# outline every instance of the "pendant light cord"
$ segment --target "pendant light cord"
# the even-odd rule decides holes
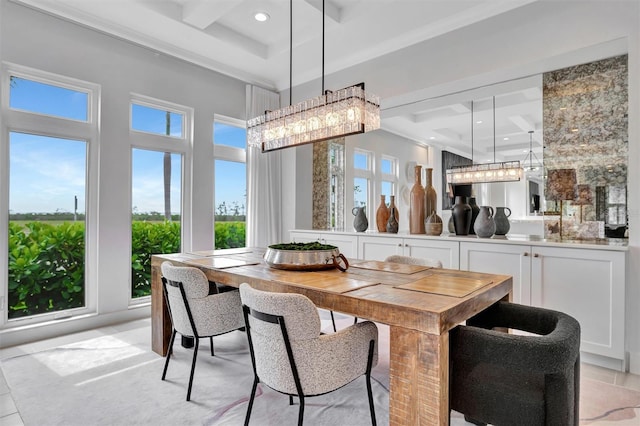
[[[322,93],[320,94],[324,95],[325,93],[325,0],[323,0],[322,5]]]
[[[471,141],[472,167],[474,164],[474,134],[473,136],[474,130],[473,132],[474,124],[474,102],[475,101],[471,100]]]
[[[493,96],[493,155],[493,161],[495,164],[496,160],[496,130],[495,111],[495,96]]]
[[[289,65],[290,71],[290,107],[292,104],[292,54],[293,46],[292,48],[293,30],[293,24],[292,26],[293,15],[292,8],[293,0],[290,0],[290,67]]]

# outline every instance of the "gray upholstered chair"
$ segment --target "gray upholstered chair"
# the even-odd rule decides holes
[[[365,374],[372,424],[376,424],[370,376],[372,367],[377,364],[378,354],[377,342],[378,332],[375,324],[368,321],[360,322],[332,334],[321,335],[321,324],[318,312],[312,301],[305,296],[297,294],[266,292],[254,289],[244,282],[240,287],[240,291],[254,372],[254,380],[244,425],[248,425],[258,383],[262,383],[281,393],[289,395],[290,404],[294,403],[291,396],[298,396],[300,403],[297,424],[302,425],[306,397],[320,395],[336,390]]]
[[[442,262],[436,259],[414,257],[398,255],[391,255],[386,258],[385,262],[399,263],[424,266],[436,268],[443,268]]]
[[[450,333],[450,408],[464,414],[466,420],[476,424],[511,425],[579,425],[579,411],[580,325],[574,318],[563,313],[546,309],[504,302],[499,302],[469,320],[466,326],[459,326]],[[536,334],[521,335],[503,332],[505,327]]]
[[[223,334],[244,327],[244,321],[239,291],[209,294],[210,290],[217,291],[215,286],[211,287],[204,273],[197,268],[173,266],[170,262],[165,262],[161,265],[163,286],[172,324],[172,333],[161,380],[165,380],[166,374],[173,349],[176,333],[180,333],[183,337],[194,337],[194,349],[191,369],[186,400],[190,400],[191,391],[200,339],[209,337],[212,357],[214,355],[213,336]]]

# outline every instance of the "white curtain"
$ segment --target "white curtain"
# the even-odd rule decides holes
[[[278,243],[282,237],[282,176],[281,172],[282,160],[280,151],[262,153],[260,148],[248,146],[247,151],[247,239],[247,247],[266,247],[271,244]],[[246,95],[247,119],[263,114],[267,110],[275,110],[280,108],[280,99],[279,94],[253,85],[246,85]]]

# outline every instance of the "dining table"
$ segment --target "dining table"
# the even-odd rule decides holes
[[[178,266],[192,266],[202,270],[209,281],[235,287],[245,282],[260,290],[304,294],[318,307],[389,325],[389,425],[449,425],[449,331],[473,316],[500,300],[512,301],[512,276],[367,260],[350,259],[349,266],[344,272],[328,265],[326,269],[308,271],[272,268],[263,260],[265,248],[239,248],[153,255],[151,263],[151,310],[152,350],[161,355],[166,355],[172,330],[170,317],[164,298],[161,277],[161,264],[166,261]]]

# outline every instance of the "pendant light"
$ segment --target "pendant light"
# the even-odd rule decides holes
[[[380,101],[378,96],[365,92],[365,84],[361,83],[335,91],[324,91],[324,82],[325,1],[323,0],[322,18],[322,95],[293,105],[290,98],[290,105],[275,111],[268,111],[263,115],[250,119],[247,124],[247,139],[250,146],[258,146],[265,152],[371,131],[380,128]],[[292,13],[290,13],[290,95],[292,87]],[[292,7],[292,0],[290,0],[290,10]]]
[[[538,158],[532,150],[532,136],[534,132],[533,130],[529,130],[530,140],[530,148],[529,152],[523,161],[523,167],[526,172],[536,172],[542,169],[542,165]],[[526,167],[527,160],[529,160],[529,165],[530,166]],[[535,165],[533,160],[535,159]]]
[[[493,147],[494,157],[492,163],[478,164],[473,164],[473,129],[472,132],[472,165],[452,168],[446,170],[446,174],[447,182],[451,184],[492,183],[497,182],[519,181],[521,178],[522,170],[520,165],[520,161],[496,162],[496,139],[495,134],[496,130],[495,117],[495,96],[493,96]]]

